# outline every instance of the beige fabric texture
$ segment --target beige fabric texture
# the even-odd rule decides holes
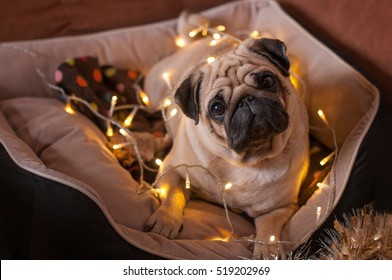
[[[196,43],[178,53],[174,41],[176,34],[176,20],[84,36],[13,43],[7,43],[0,48],[0,59],[9,67],[0,69],[0,141],[17,164],[26,170],[62,183],[87,195],[99,206],[114,229],[130,243],[139,248],[160,256],[175,259],[224,259],[251,258],[251,252],[243,243],[215,241],[210,239],[227,237],[230,232],[223,208],[200,201],[191,201],[185,211],[184,230],[177,240],[169,240],[155,234],[142,232],[144,222],[158,204],[154,197],[147,195],[141,196],[136,194],[137,184],[119,164],[107,148],[105,136],[88,120],[79,114],[71,115],[64,112],[64,104],[57,100],[58,93],[48,88],[46,82],[52,83],[55,68],[67,58],[94,54],[102,64],[109,63],[120,68],[135,67],[147,75],[145,88],[153,104],[158,105],[167,92],[160,74],[168,67],[179,72],[173,77],[172,84],[177,84],[192,64],[183,63],[196,54],[192,50]],[[282,240],[288,241],[293,249],[316,229],[316,208],[321,207],[320,223],[327,217],[326,209],[335,205],[342,194],[361,142],[375,116],[378,106],[379,98],[377,89],[356,71],[315,39],[284,13],[274,1],[235,1],[201,13],[211,22],[211,27],[222,23],[230,34],[256,29],[284,41],[288,48],[288,53],[302,80],[301,90],[310,116],[310,124],[322,130],[314,130],[314,135],[322,142],[332,148],[333,142],[331,134],[317,115],[317,109],[323,109],[337,135],[340,151],[336,165],[336,192],[332,204],[327,204],[331,197],[331,187],[318,190],[287,224],[282,234]],[[245,236],[255,232],[252,223],[238,214],[230,213],[236,236]],[[201,46],[197,59],[202,59],[208,52]],[[46,77],[47,81],[35,72],[38,67]]]

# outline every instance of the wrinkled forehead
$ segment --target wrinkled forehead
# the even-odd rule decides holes
[[[246,76],[253,72],[267,70],[277,74],[278,71],[273,66],[266,58],[254,54],[248,49],[247,45],[243,43],[229,52],[219,57],[211,63],[204,65],[200,70],[204,78],[204,89],[210,91],[217,88],[226,87],[234,88],[243,84]]]

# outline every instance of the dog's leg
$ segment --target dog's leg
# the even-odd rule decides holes
[[[283,227],[293,215],[296,211],[298,207],[294,204],[285,207],[279,208],[263,215],[261,215],[255,218],[256,232],[256,240],[261,242],[259,243],[255,243],[253,254],[253,257],[257,259],[274,259],[280,256],[281,259],[285,259],[286,255],[282,244],[279,244],[280,236]]]
[[[171,239],[175,238],[178,234],[182,226],[183,214],[187,198],[186,200],[184,189],[184,182],[176,173],[169,173],[164,177],[159,185],[160,193],[159,197],[161,202],[160,206],[150,217],[147,221],[145,227],[145,231],[150,231]]]

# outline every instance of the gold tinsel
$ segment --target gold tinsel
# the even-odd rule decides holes
[[[332,260],[381,260],[392,259],[392,214],[380,213],[376,213],[371,206],[366,206],[365,208],[353,211],[353,214],[343,216],[343,222],[335,220],[334,225],[334,230],[328,230],[326,238],[322,242],[323,248],[318,258]]]

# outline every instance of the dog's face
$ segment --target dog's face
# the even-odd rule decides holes
[[[290,63],[286,54],[286,47],[281,41],[273,39],[247,39],[233,50],[218,58],[213,63],[207,64],[194,71],[184,80],[175,93],[175,100],[186,116],[194,120],[196,125],[202,125],[210,134],[214,141],[240,154],[271,148],[273,139],[286,130],[289,124],[289,110],[290,96],[293,89],[288,78]]]

